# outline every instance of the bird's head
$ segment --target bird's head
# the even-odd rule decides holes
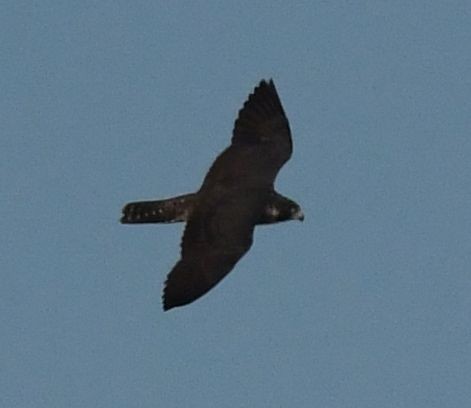
[[[297,203],[292,200],[285,198],[287,197],[278,196],[277,198],[268,204],[260,221],[260,223],[274,223],[293,220],[297,220],[304,221],[304,216],[303,212],[301,208]]]
[[[289,212],[290,216],[289,219],[295,220],[304,221],[304,214],[301,208],[297,203],[293,202],[290,206],[289,208]]]

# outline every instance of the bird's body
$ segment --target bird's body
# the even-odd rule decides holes
[[[303,219],[302,211],[295,202],[277,193],[274,189],[274,181],[279,170],[292,154],[292,142],[288,123],[273,82],[261,81],[242,108],[235,123],[231,145],[218,156],[208,172],[198,192],[164,200],[130,203],[124,207],[121,223],[141,223],[187,221],[181,247],[181,258],[169,274],[165,285],[163,298],[164,310],[190,303],[205,294],[230,272],[236,263],[251,247],[255,225],[272,223],[293,219]]]

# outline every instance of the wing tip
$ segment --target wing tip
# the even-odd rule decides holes
[[[287,119],[280,98],[272,78],[268,79],[262,79],[249,95],[238,112],[237,117],[234,123],[232,142],[234,143],[236,139],[251,143],[255,141],[254,136],[259,130],[259,125],[276,117],[283,117],[287,123]]]
[[[254,89],[252,93],[252,94],[256,93],[258,89],[268,88],[275,91],[276,93],[276,89],[275,84],[273,78],[267,78],[269,79],[262,78],[259,83]]]
[[[238,118],[240,118],[247,110],[254,109],[258,106],[265,105],[268,110],[267,114],[271,114],[280,113],[285,115],[279,96],[272,78],[267,81],[266,79],[262,79],[249,95],[238,112]]]
[[[164,312],[166,312],[170,310],[176,306],[173,306],[167,303],[163,297],[162,308]]]

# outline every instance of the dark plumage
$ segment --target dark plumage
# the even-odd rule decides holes
[[[274,188],[274,181],[279,170],[292,154],[292,141],[288,122],[273,82],[262,80],[244,104],[235,122],[231,145],[217,157],[197,192],[164,200],[129,203],[124,207],[121,222],[130,224],[143,223],[187,222],[181,246],[181,257],[167,277],[163,297],[164,310],[190,303],[205,294],[230,272],[236,263],[251,248],[255,226],[294,219],[302,220],[304,216],[298,204],[276,192]]]

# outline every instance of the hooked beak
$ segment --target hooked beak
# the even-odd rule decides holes
[[[304,214],[302,210],[300,209],[293,215],[293,219],[296,219],[302,222],[303,220],[304,222]]]

